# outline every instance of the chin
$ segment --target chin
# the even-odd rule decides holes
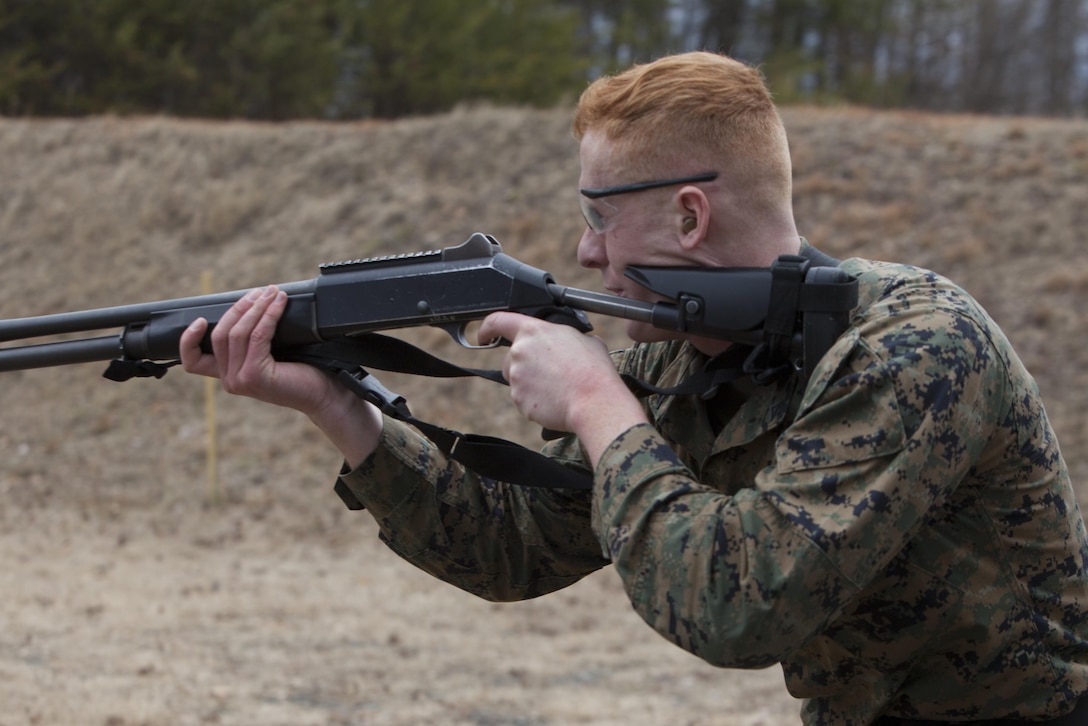
[[[628,321],[626,328],[626,334],[633,341],[641,343],[647,343],[667,341],[679,338],[680,334],[672,331],[656,328],[649,324],[637,321]]]

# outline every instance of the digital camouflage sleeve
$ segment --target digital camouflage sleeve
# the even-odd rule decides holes
[[[377,518],[390,545],[417,565],[472,592],[491,598],[530,597],[565,585],[611,560],[636,610],[659,634],[715,665],[757,668],[781,662],[790,693],[806,700],[802,713],[809,724],[865,724],[882,715],[951,720],[1060,716],[1088,689],[1088,540],[1068,475],[1036,387],[1001,331],[966,293],[936,274],[915,268],[851,259],[842,265],[860,280],[860,302],[849,329],[830,350],[803,391],[791,377],[767,386],[735,385],[708,402],[696,397],[651,396],[645,400],[653,425],[633,428],[613,442],[597,467],[593,496],[518,489],[465,474],[404,426],[390,422],[383,448],[344,480]],[[637,345],[618,359],[621,369],[660,386],[674,385],[706,361],[685,343]],[[554,444],[550,453],[584,467],[575,441]]]

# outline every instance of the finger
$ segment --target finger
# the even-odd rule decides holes
[[[256,320],[249,335],[243,366],[263,365],[270,358],[273,340],[281,317],[286,307],[288,297],[286,293],[271,285],[254,304],[253,308],[247,315],[254,315]]]
[[[479,344],[483,345],[502,338],[513,342],[529,320],[533,319],[521,314],[503,311],[490,314],[482,321],[477,334]]]
[[[254,301],[261,295],[261,289],[257,288],[250,291],[232,305],[220,318],[209,336],[214,356],[218,363],[221,374],[225,373],[228,367],[227,363],[231,352],[230,347],[230,333],[238,322],[251,308]]]
[[[248,361],[266,354],[270,346],[271,334],[265,339],[253,339],[254,332],[260,325],[270,302],[276,294],[277,289],[270,287],[252,291],[227,313],[234,312],[238,315],[232,323],[225,314],[213,334],[213,348],[218,337],[221,347],[214,349],[224,378],[236,376],[246,365]]]
[[[260,354],[270,350],[277,326],[287,303],[288,295],[273,285],[263,289],[260,296],[254,301],[253,306],[242,318],[253,324],[248,337],[249,345],[247,352],[254,349]]]
[[[208,328],[208,321],[204,318],[199,318],[190,324],[182,334],[179,340],[179,356],[184,370],[190,373],[214,377],[218,377],[218,368],[214,356],[205,352],[202,348],[202,342]]]

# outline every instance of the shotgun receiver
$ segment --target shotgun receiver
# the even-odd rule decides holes
[[[550,274],[505,255],[494,237],[478,233],[459,245],[435,251],[326,264],[315,279],[278,285],[288,294],[288,304],[273,341],[273,352],[384,330],[424,325],[442,327],[464,347],[477,347],[464,338],[467,324],[497,311],[515,311],[572,325],[585,332],[591,329],[585,311],[650,323],[655,327],[752,345],[762,343],[772,298],[773,268],[629,268],[627,275],[663,298],[655,304],[558,285]],[[0,320],[0,343],[121,327],[120,334],[0,347],[0,372],[108,360],[126,366],[176,360],[180,335],[193,320],[204,316],[213,326],[245,290],[148,303],[5,320]],[[857,297],[857,281],[834,266],[807,266],[799,283],[799,304],[790,314],[789,353],[792,363],[808,372],[844,329]]]

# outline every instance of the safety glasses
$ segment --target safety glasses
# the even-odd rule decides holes
[[[599,210],[590,204],[588,200],[595,200],[604,197],[630,193],[662,187],[680,184],[711,181],[717,178],[719,174],[715,171],[691,176],[659,180],[653,180],[602,188],[591,189],[583,188],[579,190],[581,210],[587,224],[593,231],[599,234],[605,230],[606,224]]]

